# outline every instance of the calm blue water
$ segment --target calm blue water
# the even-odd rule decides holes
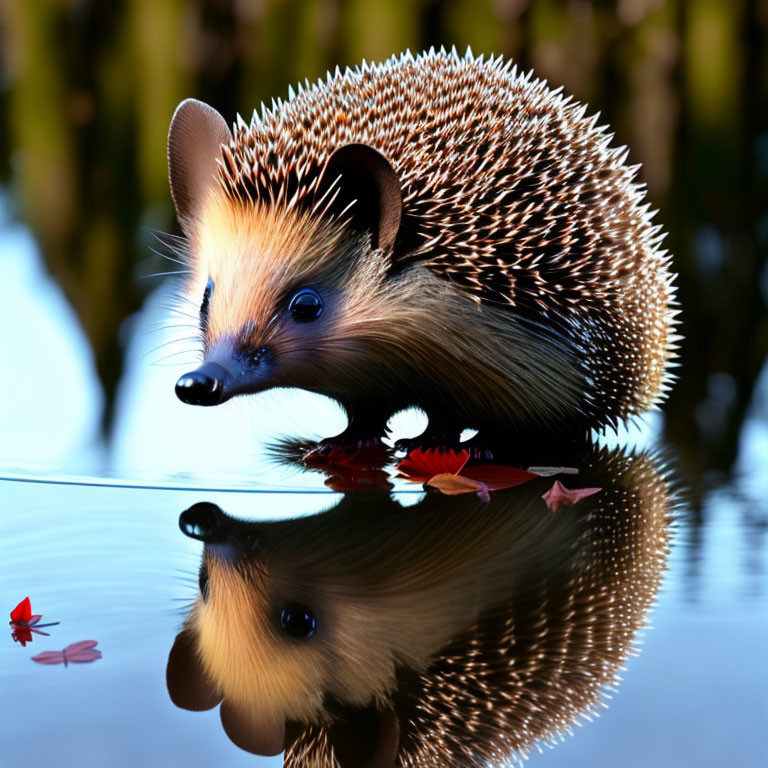
[[[179,513],[200,500],[214,501],[233,515],[257,520],[323,513],[340,499],[324,486],[322,477],[268,464],[264,445],[282,434],[332,434],[344,424],[337,407],[323,399],[283,391],[209,410],[188,408],[175,401],[172,384],[192,353],[154,365],[167,351],[151,352],[175,331],[162,328],[167,287],[160,287],[125,331],[129,365],[120,392],[116,430],[108,445],[95,436],[101,402],[88,349],[65,302],[43,274],[27,233],[8,224],[0,236],[0,279],[15,288],[0,305],[0,325],[15,330],[0,337],[0,360],[24,361],[14,377],[0,377],[0,466],[4,474],[0,482],[0,609],[7,614],[27,594],[44,621],[62,622],[24,648],[12,641],[9,627],[0,643],[0,764],[31,766],[189,766],[281,764],[280,758],[257,758],[238,749],[224,735],[216,712],[192,713],[175,708],[167,696],[164,673],[168,651],[196,592],[201,545],[179,532]],[[768,719],[768,581],[766,567],[768,427],[761,409],[768,386],[766,375],[744,434],[738,479],[727,485],[714,481],[711,491],[680,509],[668,569],[638,655],[627,660],[620,685],[597,720],[585,723],[562,743],[530,758],[531,766],[765,766]],[[91,664],[52,668],[31,663],[31,655],[85,639],[97,640],[104,657]],[[660,426],[658,415],[622,439],[651,444]],[[418,433],[422,417],[407,413],[394,426],[398,436]],[[415,503],[420,495],[403,492],[403,504]],[[691,508],[700,507],[701,524],[693,525]],[[69,478],[69,485],[49,481],[53,475]],[[173,486],[173,490],[136,487],[143,485]],[[79,484],[90,476],[97,484]]]
[[[196,597],[200,544],[183,536],[178,527],[178,513],[200,499],[213,500],[232,513],[255,518],[300,513],[331,506],[336,494],[304,497],[266,493],[210,493],[2,482],[4,532],[0,549],[0,598],[7,611],[28,594],[45,619],[61,621],[48,638],[36,637],[25,649],[12,642],[9,630],[0,646],[3,706],[0,730],[7,765],[235,765],[268,762],[236,749],[223,734],[216,713],[191,713],[176,709],[168,698],[163,674],[167,655],[187,605]],[[645,632],[640,655],[629,660],[619,689],[599,719],[582,727],[554,749],[532,757],[530,765],[730,765],[760,766],[765,755],[768,625],[764,531],[745,522],[742,507],[723,493],[711,498],[700,551],[692,551],[688,526],[681,522],[650,630]],[[34,665],[28,658],[43,649],[57,649],[81,639],[97,639],[104,658],[92,664],[65,668]]]

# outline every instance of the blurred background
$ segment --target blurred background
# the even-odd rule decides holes
[[[209,102],[231,121],[238,112],[247,119],[262,100],[286,96],[289,83],[321,77],[330,69],[439,45],[507,56],[578,98],[616,131],[615,143],[630,146],[629,162],[642,164],[641,175],[675,258],[684,337],[678,381],[662,416],[651,419],[691,487],[693,516],[700,515],[708,490],[742,474],[754,479],[753,498],[768,490],[760,481],[768,451],[768,269],[768,4],[767,0],[421,0],[123,0],[0,0],[0,275],[2,282],[0,361],[9,375],[1,377],[0,460],[7,465],[103,468],[106,454],[127,470],[148,466],[113,459],[126,454],[124,434],[149,429],[168,455],[176,449],[162,442],[160,423],[146,413],[176,414],[171,385],[188,360],[171,358],[162,375],[162,404],[134,382],[155,364],[164,365],[164,337],[152,331],[171,315],[165,308],[173,291],[162,274],[179,268],[152,250],[164,250],[152,232],[177,232],[167,181],[165,142],[170,117],[179,100],[191,95]],[[169,430],[195,429],[204,417],[185,408]],[[757,531],[764,529],[760,506],[746,509]]]

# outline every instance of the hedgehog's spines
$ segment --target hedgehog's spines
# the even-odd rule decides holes
[[[525,317],[542,318],[567,335],[572,347],[585,353],[581,363],[588,388],[583,400],[593,422],[611,423],[652,404],[667,391],[662,385],[664,365],[676,351],[664,334],[678,322],[665,310],[673,304],[674,290],[661,227],[651,223],[657,212],[644,202],[645,185],[638,180],[638,165],[627,166],[628,148],[611,146],[612,134],[583,106],[502,56],[474,56],[470,48],[462,57],[454,47],[414,56],[408,51],[379,65],[364,60],[357,68],[328,72],[325,78],[289,89],[287,102],[279,99],[253,113],[249,127],[238,115],[233,140],[223,153],[220,174],[224,190],[232,200],[254,204],[265,201],[323,216],[334,216],[333,206],[317,200],[317,179],[331,153],[344,144],[364,142],[385,155],[401,180],[408,251],[392,254],[393,264],[420,263],[465,293],[472,306],[509,307]]]

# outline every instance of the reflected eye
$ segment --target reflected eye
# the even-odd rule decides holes
[[[213,289],[213,280],[209,278],[205,288],[200,309],[200,313],[201,327],[205,330],[207,324],[211,297]]]
[[[323,302],[318,292],[313,289],[303,289],[295,294],[290,300],[288,308],[292,315],[293,319],[299,322],[305,322],[313,320],[321,315],[323,308]]]
[[[282,609],[280,619],[281,625],[287,634],[292,637],[298,639],[305,639],[314,635],[317,627],[317,622],[315,616],[312,611],[305,607],[298,604],[288,604]]]

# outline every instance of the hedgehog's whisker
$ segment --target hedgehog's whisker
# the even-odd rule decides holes
[[[183,310],[179,308],[167,306],[168,307],[160,307],[160,308],[177,315],[199,322],[199,313],[195,314],[190,313]]]
[[[199,323],[193,323],[171,322],[167,320],[161,320],[153,323],[146,329],[141,332],[141,335],[145,336],[151,334],[156,333],[162,330],[172,330],[174,329],[187,330],[191,329],[200,332]]]
[[[144,354],[144,358],[164,348],[175,344],[191,342],[199,342],[199,337],[187,337],[185,338],[176,338],[158,345]],[[191,350],[183,350],[186,352],[193,351]]]
[[[190,350],[186,349],[173,353],[171,353],[162,357],[155,361],[150,362],[151,365],[157,365],[176,357],[186,354],[191,356],[194,353]],[[198,359],[193,359],[186,363],[183,361],[176,361],[173,366],[192,365],[200,364]]]
[[[138,279],[142,280],[154,278],[163,276],[182,275],[191,273],[191,271],[187,269],[183,270],[178,270],[162,272],[152,273],[153,274],[139,276]]]
[[[175,258],[149,245],[149,250],[156,255],[166,260],[173,262],[182,266],[189,266],[181,259]]]

